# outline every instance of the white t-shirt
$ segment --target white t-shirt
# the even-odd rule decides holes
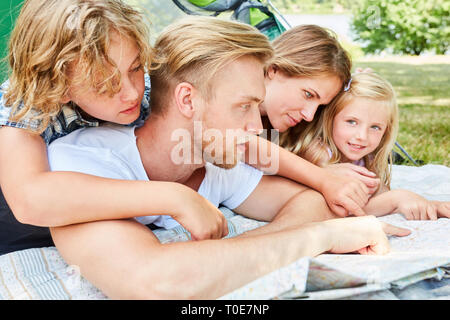
[[[136,138],[134,133],[135,127],[130,127],[108,124],[100,127],[79,129],[51,143],[48,149],[48,157],[51,171],[74,171],[108,178],[130,180],[149,180],[142,163],[136,143]],[[262,177],[262,172],[244,163],[240,163],[232,169],[222,169],[207,162],[205,176],[197,192],[218,207],[221,203],[231,209],[233,209],[240,205],[254,190]],[[169,229],[180,225],[168,215],[153,216],[135,217],[138,222],[145,224],[152,224]]]

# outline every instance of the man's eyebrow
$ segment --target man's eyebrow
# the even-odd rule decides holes
[[[241,99],[250,100],[257,102],[262,102],[262,99],[255,96],[247,95],[242,96],[240,97]]]

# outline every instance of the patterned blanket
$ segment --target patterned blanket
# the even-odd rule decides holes
[[[391,252],[385,256],[337,255],[324,254],[314,258],[305,257],[256,280],[222,297],[222,299],[377,299],[450,298],[450,220],[441,218],[436,221],[407,221],[399,214],[378,218],[392,224],[412,229],[411,235],[402,238],[390,237]],[[105,295],[80,275],[80,270],[75,266],[67,265],[54,247],[21,250],[0,256],[0,299],[108,299]],[[450,201],[450,168],[438,165],[427,165],[422,167],[394,166],[392,184],[393,189],[401,188],[413,191],[429,199],[446,201]],[[266,224],[261,222],[236,215],[226,208],[221,208],[229,223],[229,238]],[[169,230],[160,229],[153,231],[162,243],[190,240],[189,233],[181,227]],[[434,287],[424,286],[425,279],[435,279]]]

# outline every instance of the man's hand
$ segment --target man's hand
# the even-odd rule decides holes
[[[187,187],[183,186],[182,190],[179,194],[179,199],[174,199],[180,206],[177,211],[172,217],[176,220],[191,233],[192,240],[219,239],[225,237],[228,233],[227,221],[221,211],[209,201],[193,190]]]
[[[329,233],[329,248],[328,252],[337,254],[346,253],[357,252],[361,254],[385,254],[389,252],[390,248],[387,235],[402,236],[406,236],[410,234],[410,230],[387,224],[378,220],[373,216],[365,216],[363,217],[352,217],[341,219],[333,219],[322,222],[326,229],[325,232]]]
[[[362,208],[365,206],[369,198],[369,190],[364,183],[357,179],[342,175],[336,174],[327,174],[327,180],[322,182],[320,190],[331,210],[340,217],[345,217],[349,215],[363,216],[365,213]]]

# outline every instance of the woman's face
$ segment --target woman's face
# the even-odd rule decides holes
[[[327,75],[314,77],[289,77],[285,75],[280,71],[274,68],[270,67],[265,80],[266,88],[266,94],[265,99],[260,108],[261,114],[268,117],[272,127],[282,132],[304,120],[309,122],[313,120],[316,111],[319,105],[324,105],[329,104],[342,88],[342,81],[336,76]]]

